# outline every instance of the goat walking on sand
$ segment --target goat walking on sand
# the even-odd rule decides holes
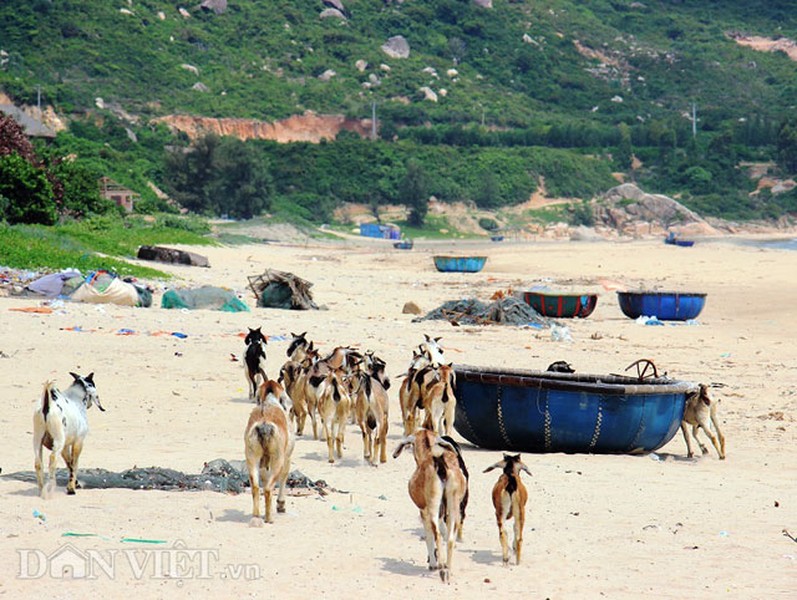
[[[288,416],[290,409],[290,399],[280,384],[272,380],[266,380],[258,390],[258,406],[251,411],[244,435],[246,460],[251,488],[253,504],[253,514],[249,526],[260,526],[260,491],[262,487],[265,498],[265,523],[272,523],[272,499],[275,485],[278,483],[280,487],[277,499],[277,512],[281,513],[285,512],[285,489],[290,470],[290,462],[294,444],[294,437],[288,422]]]
[[[58,390],[51,381],[45,382],[41,403],[34,413],[33,420],[33,431],[34,463],[40,497],[45,498],[53,491],[56,483],[56,466],[58,453],[62,456],[69,471],[67,494],[75,494],[78,486],[77,479],[78,462],[88,430],[87,411],[95,402],[101,411],[105,410],[102,406],[95,386],[92,373],[85,377],[70,372],[74,380],[70,387],[63,391]],[[49,478],[46,489],[42,461],[43,447],[51,450],[48,467]]]
[[[420,429],[412,436],[405,437],[393,453],[394,458],[398,457],[405,447],[413,446],[416,468],[410,478],[408,485],[409,495],[414,503],[419,509],[425,532],[429,570],[440,570],[441,580],[449,583],[454,549],[454,537],[461,529],[463,502],[467,494],[468,480],[461,467],[462,461],[455,448],[450,442],[438,437],[429,429]],[[445,560],[442,559],[443,540],[445,541],[446,551]]]
[[[365,372],[361,372],[354,377],[354,403],[356,420],[362,432],[363,442],[363,457],[375,465],[377,461],[377,453],[379,462],[386,463],[386,444],[388,429],[388,412],[389,400],[383,384],[374,376]]]
[[[495,511],[501,545],[504,564],[508,564],[510,551],[504,525],[507,520],[514,519],[514,540],[512,548],[516,559],[516,564],[520,564],[523,533],[525,518],[525,507],[528,495],[527,491],[520,478],[520,471],[524,471],[531,476],[531,472],[520,459],[520,454],[512,456],[504,453],[503,460],[485,469],[484,474],[496,468],[501,468],[503,472],[494,486],[492,492],[492,500]]]
[[[709,450],[697,437],[698,429],[703,429],[718,453],[720,459],[725,460],[725,438],[719,426],[717,414],[718,400],[712,401],[708,394],[708,387],[704,384],[700,384],[698,390],[687,397],[681,428],[687,445],[688,457],[693,457],[694,453],[688,433],[688,425],[692,425],[692,436],[698,444],[704,456]],[[716,430],[717,436],[712,433],[709,424],[709,419]]]
[[[348,385],[344,381],[343,371],[336,369],[332,369],[318,386],[318,412],[321,419],[328,450],[328,463],[334,463],[336,456],[341,459],[346,427],[351,410],[351,399]]]
[[[244,340],[246,345],[245,356],[245,363],[246,375],[249,387],[249,399],[254,400],[258,389],[259,381],[264,383],[267,379],[266,373],[261,364],[261,360],[266,361],[265,345],[267,344],[267,338],[261,333],[261,328],[253,329],[249,328],[249,331]]]

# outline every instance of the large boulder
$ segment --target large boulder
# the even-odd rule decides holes
[[[719,233],[699,215],[666,195],[646,193],[634,184],[627,183],[609,189],[596,204],[595,211],[596,221],[619,231],[635,235],[654,234],[667,230],[692,234],[713,235]]]
[[[227,9],[227,0],[205,0],[199,5],[202,9],[211,11],[218,15],[225,13]]]
[[[400,35],[389,38],[381,47],[382,51],[393,58],[408,58],[410,54],[410,47],[406,39]]]

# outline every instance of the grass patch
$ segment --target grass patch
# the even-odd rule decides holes
[[[0,265],[11,268],[50,271],[72,268],[78,269],[85,273],[101,269],[112,271],[122,276],[169,279],[171,275],[157,269],[129,263],[123,259],[136,256],[139,245],[174,244],[207,245],[218,243],[194,230],[198,225],[175,221],[174,215],[166,215],[170,218],[156,218],[149,220],[133,217],[126,219],[111,217],[103,217],[49,227],[38,225],[0,225]]]

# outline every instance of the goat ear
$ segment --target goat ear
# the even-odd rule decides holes
[[[85,380],[93,385],[94,384],[93,377],[94,373],[92,372],[87,376],[86,375]]]
[[[76,380],[76,381],[80,379],[80,376],[77,374],[73,372],[69,372],[69,374],[74,378],[72,379]]]
[[[438,342],[443,338],[441,337],[436,337],[438,338],[434,338],[435,343],[436,342]]]
[[[532,472],[529,469],[526,465],[521,462],[518,464],[520,465],[520,469],[525,472],[530,476],[533,476]]]
[[[505,461],[500,461],[486,468],[482,473],[486,473],[493,470],[497,468],[503,468]]]
[[[424,337],[427,342],[431,342],[433,340],[427,335],[429,334],[424,334]]]
[[[411,446],[414,442],[414,438],[404,438],[399,444],[396,448],[393,453],[393,458],[397,458],[405,448]]]

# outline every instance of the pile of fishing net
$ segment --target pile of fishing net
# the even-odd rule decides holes
[[[525,302],[520,296],[504,296],[487,303],[474,298],[448,301],[423,316],[415,318],[413,322],[428,320],[446,320],[455,325],[478,325],[493,324],[523,326],[527,325],[549,327],[554,321],[541,315]]]

